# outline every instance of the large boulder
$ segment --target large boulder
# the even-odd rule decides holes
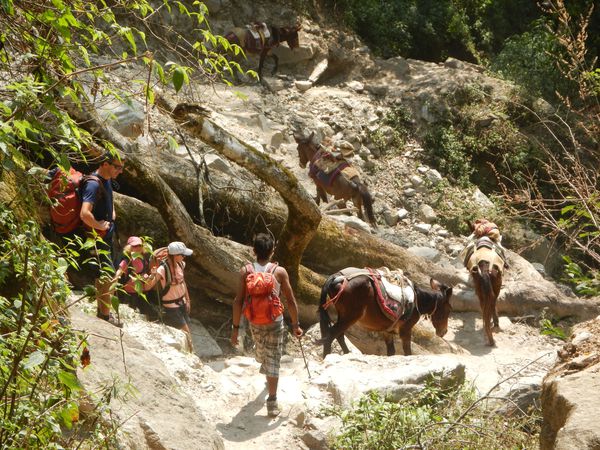
[[[133,337],[107,322],[88,315],[76,308],[71,308],[73,328],[86,330],[88,334],[87,341],[91,356],[91,365],[84,369],[78,369],[78,377],[88,395],[89,401],[81,406],[82,413],[92,414],[98,410],[96,405],[100,400],[107,387],[116,386],[114,390],[123,394],[109,397],[112,418],[121,425],[117,437],[121,448],[141,450],[170,449],[224,449],[223,441],[213,426],[209,424],[190,398],[182,392],[162,362]],[[126,392],[135,393],[127,396]],[[124,390],[125,385],[130,387]]]
[[[544,380],[542,391],[543,424],[540,439],[540,449],[545,450],[569,450],[573,449],[584,450],[600,449],[600,433],[597,422],[597,410],[600,400],[600,317],[575,327],[571,340],[558,353],[560,361]]]

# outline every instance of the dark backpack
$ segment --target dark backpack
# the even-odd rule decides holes
[[[246,297],[243,310],[245,316],[251,324],[262,325],[272,323],[277,317],[283,313],[283,306],[279,298],[275,293],[275,289],[276,281],[274,273],[278,265],[277,263],[269,263],[266,268],[265,272],[255,272],[254,268],[252,264],[246,264],[246,270],[247,274],[245,279]]]
[[[52,225],[55,232],[61,234],[67,234],[75,231],[83,225],[80,216],[82,203],[81,199],[80,190],[88,180],[92,179],[99,183],[98,199],[101,199],[105,194],[104,186],[98,176],[92,175],[85,175],[71,167],[67,174],[60,168],[53,169],[49,172],[50,180],[48,191],[48,195],[52,202],[50,213]]]

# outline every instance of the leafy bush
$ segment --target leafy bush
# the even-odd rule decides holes
[[[336,408],[325,412],[341,417],[343,426],[340,433],[333,437],[332,448],[339,449],[378,449],[419,448],[452,449],[497,449],[538,448],[536,433],[539,429],[539,411],[535,410],[520,418],[504,418],[485,408],[485,402],[478,402],[473,389],[462,386],[457,388],[445,389],[432,382],[428,387],[418,394],[399,402],[386,401],[378,392],[372,392],[361,398],[348,410]]]
[[[550,100],[556,99],[556,92],[566,93],[573,90],[574,85],[566,80],[557,68],[555,55],[558,50],[557,38],[548,30],[546,21],[541,19],[533,23],[531,29],[519,35],[513,36],[507,40],[501,52],[492,59],[491,69],[504,78],[511,80],[520,85],[533,96],[540,96]]]
[[[78,402],[82,392],[75,373],[84,343],[83,338],[70,328],[64,308],[69,291],[64,278],[69,262],[56,253],[56,248],[42,237],[37,225],[31,221],[20,223],[16,221],[11,211],[0,205],[0,291],[0,404],[0,421],[2,425],[0,432],[0,448],[73,448],[86,434],[77,437],[75,429],[102,435],[104,426],[97,422],[81,425]],[[72,431],[70,438],[63,434],[67,429]]]
[[[436,128],[426,134],[424,140],[425,148],[428,152],[432,163],[459,184],[464,186],[468,185],[470,176],[474,170],[471,164],[472,157],[464,143],[455,130],[452,125],[447,127],[442,127]]]
[[[396,105],[388,111],[382,121],[383,126],[378,129],[369,136],[373,143],[379,150],[381,154],[387,154],[396,152],[401,150],[408,139],[412,134],[413,122],[410,110],[400,105]]]

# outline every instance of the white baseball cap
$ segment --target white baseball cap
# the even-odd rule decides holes
[[[193,254],[192,250],[186,247],[186,246],[183,242],[175,241],[176,242],[171,242],[168,246],[168,254],[171,255],[180,255],[189,256]]]

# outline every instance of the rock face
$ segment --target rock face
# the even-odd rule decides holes
[[[600,317],[576,326],[570,341],[558,353],[560,361],[544,380],[542,394],[542,407],[544,419],[540,439],[540,449],[545,450],[569,450],[573,449],[584,450],[600,449],[600,432],[597,421],[597,413],[600,402]]]
[[[78,371],[78,377],[88,393],[100,392],[99,396],[103,394],[106,387],[114,384],[120,395],[113,397],[110,402],[113,419],[124,424],[119,428],[118,439],[123,448],[140,450],[177,449],[183,450],[196,449],[224,449],[222,438],[198,411],[189,397],[181,393],[162,362],[151,353],[139,342],[126,333],[120,336],[120,330],[104,321],[88,316],[77,309],[72,308],[73,327],[89,332],[88,341],[91,357],[91,365]],[[126,383],[134,388],[134,395],[127,394]],[[90,412],[94,409],[97,399],[91,398]]]

